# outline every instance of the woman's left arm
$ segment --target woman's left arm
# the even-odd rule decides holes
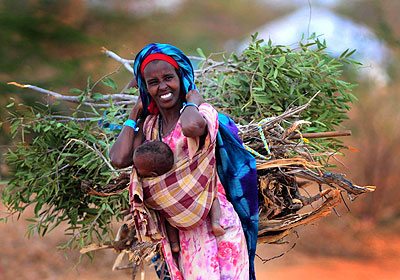
[[[207,132],[207,123],[203,116],[199,112],[198,108],[194,106],[186,106],[183,111],[181,117],[182,133],[187,137],[193,137],[204,136]],[[192,90],[187,93],[186,98],[186,103],[192,103],[198,106],[205,102],[200,93],[196,90]]]

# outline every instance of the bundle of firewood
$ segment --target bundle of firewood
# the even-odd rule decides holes
[[[333,211],[335,206],[342,202],[343,193],[351,200],[364,193],[375,191],[375,186],[359,186],[346,179],[344,174],[326,172],[324,167],[316,160],[316,155],[309,151],[306,138],[321,137],[332,137],[350,135],[350,131],[340,131],[321,133],[301,134],[299,126],[305,122],[297,120],[286,130],[280,127],[279,123],[306,109],[310,102],[304,105],[290,110],[274,118],[270,118],[259,124],[238,125],[239,135],[243,142],[254,154],[257,164],[259,203],[259,226],[258,241],[264,243],[275,243],[280,241],[294,230],[298,226],[308,224],[328,215]],[[97,246],[93,245],[83,249],[81,253],[104,248],[113,248],[120,252],[113,269],[129,268],[134,267],[134,272],[144,261],[148,261],[158,254],[160,257],[160,243],[141,243],[136,239],[134,225],[129,223],[122,226],[120,232],[126,232],[121,236],[119,232],[113,244]],[[85,185],[89,194],[104,196],[115,194],[127,188],[129,181],[129,173],[122,173],[108,184],[95,190]],[[120,266],[122,258],[126,253],[129,257],[130,265],[126,266]],[[157,262],[161,266],[162,262],[158,257]],[[262,130],[263,137],[259,136]]]

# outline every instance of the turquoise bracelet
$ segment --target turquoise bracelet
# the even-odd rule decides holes
[[[139,131],[139,127],[138,129],[136,122],[133,120],[129,119],[124,122],[124,126],[128,126],[134,129],[135,132]]]
[[[194,103],[185,103],[184,101],[182,109],[180,110],[180,114],[182,114],[186,107],[191,106],[193,106],[197,108],[198,111],[199,109],[198,105],[197,105]]]

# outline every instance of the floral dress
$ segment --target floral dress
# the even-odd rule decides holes
[[[187,231],[179,231],[180,246],[180,250],[177,263],[172,254],[168,238],[162,240],[164,256],[172,279],[199,280],[203,279],[212,280],[244,280],[249,279],[249,262],[246,241],[241,224],[240,220],[231,203],[227,200],[223,186],[218,179],[218,189],[217,198],[219,199],[221,210],[220,224],[226,231],[224,235],[217,237],[213,234],[209,216],[203,224],[193,230]],[[197,151],[198,145],[198,139],[193,139],[185,137],[182,132],[180,120],[174,130],[161,140],[169,145],[173,152],[176,161],[188,156],[191,157]],[[218,115],[215,109],[210,105],[205,103],[199,106],[199,111],[207,121],[209,137],[215,140],[218,130]]]

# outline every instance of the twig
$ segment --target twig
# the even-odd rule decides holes
[[[269,121],[266,122],[262,125],[265,127],[270,127],[276,123],[282,120],[302,111],[308,107],[311,103],[314,98],[320,93],[320,90],[314,94],[308,101],[308,102],[300,106],[294,108],[290,108],[280,115],[279,116],[270,118]],[[258,130],[258,125],[256,124],[250,124],[246,125],[237,125],[239,132],[239,136],[241,136],[241,134],[253,132]]]
[[[11,216],[15,215],[18,212],[20,212],[20,214],[23,213],[19,210],[14,210],[16,211],[9,213],[11,212],[8,212],[4,213],[8,215],[2,218],[0,218],[0,220],[7,219]],[[35,201],[32,201],[28,203],[23,206],[21,210],[24,211],[25,211],[26,208],[34,202]],[[19,219],[19,218],[20,217],[16,218]]]
[[[68,240],[67,247],[68,247],[79,234],[85,230],[85,229],[83,226],[77,233],[73,235],[69,241]],[[98,215],[95,218],[92,222],[87,229],[88,232],[92,227],[93,227],[97,220],[101,215],[103,211],[100,207]]]
[[[118,174],[118,173],[113,167],[110,163],[98,149],[97,149],[95,144],[93,144],[93,148],[91,147],[86,143],[81,140],[72,138],[72,139],[69,140],[65,147],[66,147],[72,142],[77,142],[82,144],[100,156],[104,161],[110,169],[114,174],[116,177]]]
[[[266,125],[270,125],[274,124],[282,119],[286,118],[302,111],[308,107],[311,103],[314,98],[320,93],[320,90],[317,92],[310,98],[308,102],[304,104],[293,109],[291,108],[287,110],[282,114],[277,117],[272,119],[268,122],[267,121]]]
[[[341,216],[338,212],[334,206],[333,208],[332,208],[335,213],[338,217],[342,217]]]
[[[263,263],[264,264],[269,261],[279,258],[283,256],[291,250],[296,246],[296,243],[294,243],[289,249],[279,255],[272,257],[268,259],[265,259],[261,257],[257,254],[256,255]]]
[[[109,50],[104,47],[102,47],[101,51],[107,55],[107,56],[112,58],[117,61],[123,64],[123,65],[127,70],[133,74],[134,74],[134,71],[131,65],[135,64],[134,63],[134,60],[130,60],[121,58],[120,56],[113,52]]]
[[[70,120],[78,122],[82,122],[91,121],[97,118],[77,118],[66,116],[56,115],[52,115],[48,117],[51,119],[59,119]]]
[[[340,192],[340,195],[344,204],[350,214],[351,211],[345,200],[343,196],[343,194],[344,193]]]
[[[96,148],[96,144],[94,142],[93,147],[94,149],[100,156],[108,166],[114,174],[116,176],[118,176],[118,173],[113,167],[110,163],[100,151]]]
[[[38,180],[49,177],[57,173],[57,172],[62,170],[68,167],[69,165],[70,164],[66,164],[66,165],[55,171],[47,175],[41,177],[36,180]]]
[[[93,91],[94,88],[96,87],[98,83],[107,77],[108,77],[119,72],[121,67],[120,65],[117,69],[110,73],[108,73],[106,74],[96,81],[90,89],[90,92]]]
[[[135,265],[133,264],[134,265],[130,264],[132,265],[117,266],[116,265],[115,270],[120,270],[131,269],[135,268],[133,266]]]

